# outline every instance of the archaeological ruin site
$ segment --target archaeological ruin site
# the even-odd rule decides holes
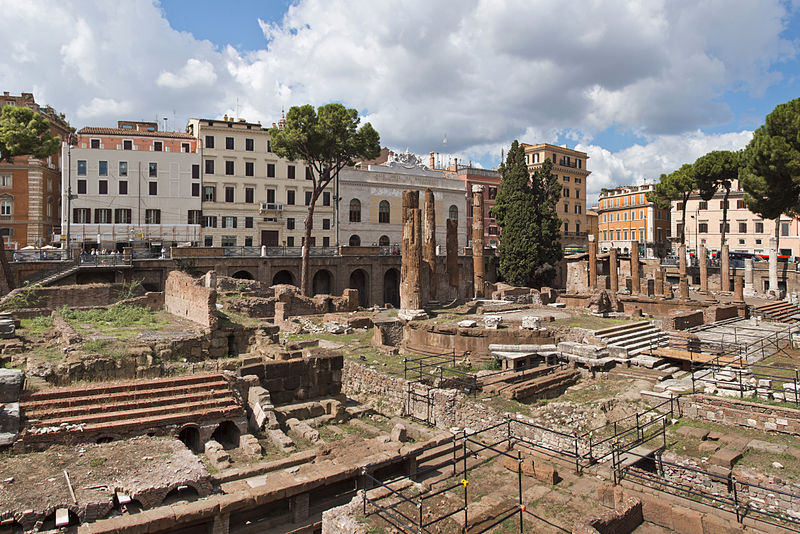
[[[220,249],[172,249],[167,257],[81,265],[50,273],[44,262],[0,266],[7,293],[1,300],[0,379],[0,534],[27,532],[235,534],[254,533],[670,533],[691,534],[800,532],[800,321],[794,265],[760,269],[762,264],[687,265],[685,252],[676,266],[639,257],[639,248],[601,253],[593,240],[587,253],[567,255],[553,288],[514,287],[495,282],[495,259],[484,246],[483,218],[476,218],[471,249],[459,249],[455,221],[446,220],[447,243],[436,243],[433,193],[405,190],[402,210],[403,238],[399,255],[365,254],[312,258],[313,297],[299,291],[299,257],[226,257]],[[789,291],[760,292],[762,277],[778,289],[780,276]],[[482,211],[483,194],[478,185],[472,193],[476,209]]]

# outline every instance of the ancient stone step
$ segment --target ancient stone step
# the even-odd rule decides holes
[[[651,328],[653,324],[648,321],[641,321],[635,323],[619,325],[606,328],[595,331],[594,335],[599,338],[612,337],[616,334],[643,329]]]

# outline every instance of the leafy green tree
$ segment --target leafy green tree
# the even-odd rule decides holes
[[[724,191],[723,202],[723,214],[721,236],[721,246],[726,243],[728,200],[733,180],[738,177],[739,167],[739,153],[730,151],[712,151],[697,159],[693,165],[698,188],[702,199],[706,201],[710,200],[720,188]]]
[[[775,219],[775,238],[779,237],[779,219],[782,214],[800,215],[800,98],[777,106],[765,119],[765,123],[754,132],[754,136],[742,154],[739,176],[741,184],[746,193],[745,200],[748,209],[766,219]]]
[[[26,107],[10,106],[4,106],[0,112],[0,161],[12,161],[15,156],[28,155],[40,159],[44,159],[54,154],[58,151],[60,144],[59,138],[49,134],[50,124],[45,117],[33,110]]]
[[[514,285],[539,287],[550,282],[555,274],[555,266],[563,256],[560,241],[561,222],[557,215],[557,204],[561,196],[561,187],[552,171],[552,162],[548,158],[533,175],[529,177],[523,146],[514,141],[505,161],[500,168],[502,178],[492,213],[502,230],[499,248],[499,272],[507,282]]]
[[[647,193],[646,197],[648,201],[653,202],[657,208],[666,210],[670,209],[672,201],[681,201],[682,219],[680,241],[682,246],[685,242],[686,214],[687,202],[691,193],[697,188],[697,182],[693,165],[689,164],[685,164],[670,174],[661,174],[659,182],[654,185],[654,190]]]
[[[346,166],[353,164],[355,158],[374,159],[380,154],[380,140],[378,132],[368,122],[359,128],[360,120],[356,109],[348,109],[337,103],[320,106],[316,111],[312,105],[293,106],[286,115],[286,122],[284,128],[274,127],[270,129],[272,151],[277,155],[292,161],[304,160],[309,169],[313,190],[304,227],[304,245],[310,244],[313,225],[313,217],[316,201],[331,181],[338,177],[339,171]],[[309,246],[304,246],[302,256],[301,279],[301,290],[303,295],[309,296],[311,292],[309,273]],[[338,212],[338,198],[336,202]]]

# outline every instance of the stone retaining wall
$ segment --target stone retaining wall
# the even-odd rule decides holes
[[[767,405],[728,398],[724,398],[702,395],[686,395],[679,398],[680,413],[690,418],[709,421],[730,426],[740,426],[768,431],[776,431],[800,437],[800,410],[771,405]]]
[[[216,299],[216,289],[208,288],[203,285],[203,279],[195,279],[180,271],[170,271],[165,284],[164,301],[164,308],[170,313],[190,320],[213,330],[217,328]]]
[[[322,350],[314,350],[304,357],[280,361],[263,361],[242,366],[238,370],[239,376],[254,375],[258,377],[262,386],[270,393],[271,402],[275,405],[279,405],[339,394],[342,388],[342,378],[343,356],[339,353]]]

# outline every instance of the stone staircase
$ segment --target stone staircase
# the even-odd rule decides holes
[[[787,301],[778,301],[756,307],[754,310],[754,315],[761,315],[766,318],[776,321],[787,323],[793,323],[800,320],[800,307]]]
[[[24,398],[20,404],[21,411],[26,423],[23,440],[26,445],[58,442],[68,438],[79,441],[93,441],[107,435],[124,437],[149,433],[165,434],[187,423],[201,424],[244,417],[244,411],[234,398],[227,380],[220,374],[205,374],[161,379],[83,387],[56,388],[33,393]]]
[[[648,352],[652,348],[667,345],[668,335],[656,327],[651,321],[641,321],[602,329],[595,332],[594,336],[602,340],[607,344],[610,356],[614,358],[633,358]]]

